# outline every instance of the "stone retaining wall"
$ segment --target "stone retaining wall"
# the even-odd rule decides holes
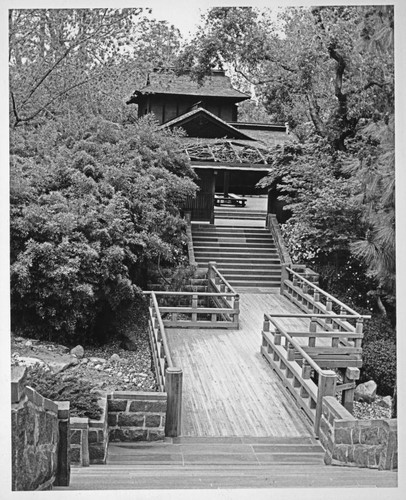
[[[160,392],[134,392],[127,391],[123,392],[115,392],[109,395],[107,400],[108,404],[108,413],[109,437],[110,441],[154,441],[164,439],[165,435],[165,423],[167,403],[167,394]]]
[[[83,466],[88,466],[91,464],[103,464],[106,462],[109,437],[107,414],[107,399],[105,398],[99,401],[103,408],[103,413],[99,420],[95,420],[83,417],[73,417],[70,419],[71,437],[71,462]]]
[[[67,423],[69,412],[69,403],[63,402],[61,411],[56,403],[42,396],[32,388],[25,385],[26,381],[26,367],[12,367],[12,376],[11,389],[12,399],[11,403],[12,431],[12,490],[17,491],[27,491],[52,489],[54,482],[61,485],[69,485],[70,467],[68,452],[69,442],[60,443],[60,438],[68,439],[68,433],[60,436],[60,424],[63,433],[63,426]],[[61,472],[61,463],[65,469]]]
[[[325,461],[327,465],[352,466],[370,468],[376,468],[382,470],[393,470],[398,468],[397,428],[397,419],[379,420],[357,420],[333,397],[328,396],[323,399],[322,414],[320,425],[320,441],[326,450]]]

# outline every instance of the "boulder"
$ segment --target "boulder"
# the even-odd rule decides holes
[[[355,401],[370,403],[374,401],[376,397],[377,384],[372,380],[361,384],[356,387],[354,397]]]
[[[115,353],[111,355],[110,360],[112,362],[120,362],[121,360],[120,356],[117,354]]]
[[[98,357],[90,357],[89,360],[89,362],[96,364],[104,364],[108,361],[106,359]]]
[[[47,366],[45,362],[37,358],[30,357],[16,356],[15,359],[18,363],[18,365],[22,365],[24,366],[31,367],[35,365],[37,365],[45,367]]]
[[[385,408],[391,408],[392,404],[392,400],[391,396],[386,396],[384,397],[378,401],[379,406],[381,406]]]
[[[26,346],[24,347],[27,347],[32,348],[33,346],[33,342],[31,340],[27,340],[24,345]]]
[[[77,346],[72,349],[71,348],[70,354],[75,356],[78,358],[83,358],[84,356],[84,349],[81,345],[77,345]]]

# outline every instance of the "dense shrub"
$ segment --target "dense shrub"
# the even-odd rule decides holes
[[[128,307],[137,304],[141,307],[140,292],[146,285],[149,269],[160,261],[166,265],[175,265],[181,261],[186,246],[185,223],[181,216],[181,209],[187,197],[195,194],[194,175],[186,158],[179,153],[178,137],[170,132],[158,133],[154,122],[144,119],[132,125],[120,126],[101,120],[89,120],[86,132],[72,141],[72,133],[59,123],[53,125],[61,128],[59,134],[44,135],[50,127],[11,132],[11,314],[13,331],[21,334],[68,344],[100,341],[116,332],[116,327]],[[20,141],[29,139],[31,146],[22,153]]]
[[[39,365],[35,365],[27,369],[27,377],[26,381],[27,385],[33,388],[41,395],[53,401],[70,401],[70,415],[76,417],[87,417],[93,419],[98,419],[101,415],[103,410],[98,403],[99,398],[96,393],[91,393],[92,387],[89,382],[71,376],[65,377],[60,374],[54,374],[50,371]]]
[[[380,339],[382,340],[378,340],[364,343],[363,354],[363,367],[361,371],[361,381],[366,381],[372,379],[377,383],[379,395],[393,395],[396,382],[396,345],[393,341]]]

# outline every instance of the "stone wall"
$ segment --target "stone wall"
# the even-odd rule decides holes
[[[320,425],[320,440],[326,451],[325,461],[328,465],[351,466],[370,468],[376,468],[382,470],[393,470],[398,468],[397,419],[383,420],[357,420],[333,397],[325,397],[323,401],[322,414]]]
[[[71,462],[83,466],[88,466],[91,464],[103,464],[106,462],[109,437],[109,433],[107,415],[107,398],[100,400],[100,404],[103,408],[103,413],[99,420],[95,420],[83,417],[73,417],[70,419],[71,439]]]
[[[69,447],[67,443],[59,444],[60,434],[60,424],[58,404],[43,397],[31,387],[25,386],[26,368],[22,367],[12,367],[12,376],[11,389],[12,399],[11,403],[12,431],[12,490],[17,491],[28,491],[50,489],[55,481],[61,485],[65,483],[69,484],[69,474],[70,466],[68,454],[62,452]],[[65,401],[62,418],[63,423],[67,421],[66,416],[69,412],[69,406]],[[58,478],[61,460],[65,469],[62,476]]]
[[[165,423],[167,403],[167,394],[160,392],[134,392],[126,391],[124,392],[115,392],[109,395],[107,400],[108,404],[108,413],[109,437],[110,441],[155,441],[165,438]]]

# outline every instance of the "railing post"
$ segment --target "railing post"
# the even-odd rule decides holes
[[[326,311],[327,313],[331,313],[332,311],[332,302],[331,298],[327,298],[326,301]],[[330,318],[326,318],[325,323],[327,325],[331,325],[332,321]]]
[[[55,402],[58,406],[58,421],[59,433],[57,457],[57,469],[54,484],[56,486],[69,486],[70,480],[71,463],[70,460],[70,402],[68,401]]]
[[[289,341],[287,352],[287,360],[290,361],[294,361],[295,359],[295,350],[293,345]]]
[[[167,406],[165,430],[165,435],[168,437],[176,437],[180,435],[181,431],[182,401],[182,385],[183,373],[182,369],[175,367],[168,367],[166,370],[166,377],[165,377],[167,397]]]
[[[281,345],[281,337],[282,337],[280,332],[276,327],[274,335],[274,344],[277,345]]]
[[[270,321],[266,314],[264,314],[263,331],[265,332],[269,332],[270,330]]]
[[[285,288],[284,282],[289,279],[289,277],[286,264],[282,264],[281,267],[281,281],[280,290],[280,294],[283,295]]]
[[[351,413],[353,413],[353,407],[355,388],[348,389],[342,392],[342,405]],[[353,367],[347,367],[343,379],[343,384],[348,383],[352,381],[358,380],[360,377],[360,369]]]
[[[214,280],[215,276],[215,272],[213,268],[216,266],[216,262],[214,261],[209,261],[208,264],[208,278],[209,280],[212,279]]]
[[[197,309],[198,305],[198,296],[197,294],[193,294],[192,297],[192,310]],[[192,322],[197,322],[197,312],[192,312]]]
[[[309,326],[309,332],[312,333],[317,331],[317,322],[315,318],[313,317],[312,316]],[[316,337],[309,337],[308,344],[309,347],[315,347],[316,343]]]
[[[356,327],[355,332],[359,334],[363,334],[363,318],[361,317],[356,319]],[[355,340],[354,345],[356,347],[361,347],[362,345],[362,338],[358,339],[353,339]]]
[[[239,327],[239,323],[240,305],[240,298],[238,294],[234,296],[233,307],[236,311],[236,312],[234,315],[233,321],[236,323],[238,329]]]
[[[335,396],[337,376],[335,372],[331,370],[322,370],[319,374],[318,386],[317,397],[316,412],[314,426],[314,431],[317,437],[319,436],[319,431],[320,423],[322,412],[322,404],[324,396]]]
[[[302,378],[305,379],[310,379],[311,371],[311,367],[309,363],[308,363],[306,359],[303,359],[302,366]]]

